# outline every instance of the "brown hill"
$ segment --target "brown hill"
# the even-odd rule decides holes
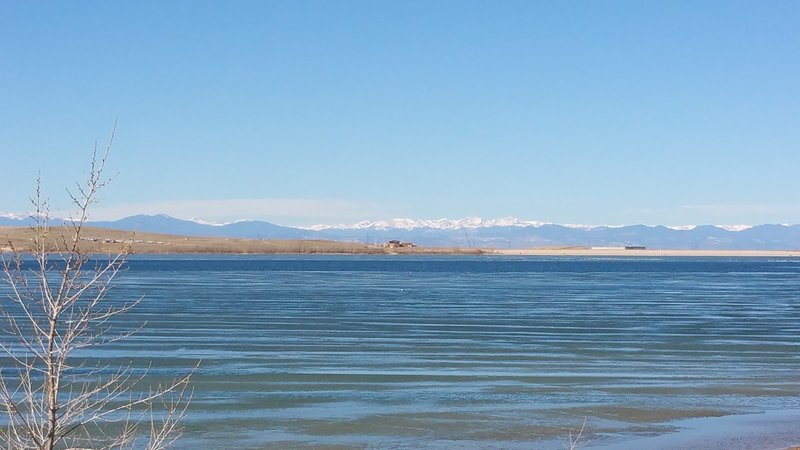
[[[357,243],[317,240],[267,240],[197,237],[150,233],[133,233],[125,231],[91,227],[84,227],[80,244],[81,251],[93,253],[115,253],[120,251],[125,243],[129,242],[133,254],[206,253],[246,254],[305,254],[314,253],[349,254],[482,254],[480,249],[438,248],[417,247],[409,248],[387,248],[380,246]],[[7,251],[14,249],[24,252],[31,250],[33,231],[26,227],[0,227],[0,250]],[[69,233],[64,227],[53,227],[48,238],[52,252],[63,246],[63,242],[71,240]]]

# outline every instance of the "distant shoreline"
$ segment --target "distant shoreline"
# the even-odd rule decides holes
[[[634,250],[618,249],[586,248],[554,248],[508,249],[495,249],[488,254],[511,256],[574,256],[639,257],[657,257],[661,256],[678,257],[784,257],[795,258],[800,257],[800,250],[700,250],[678,249],[638,249]]]
[[[510,256],[633,257],[782,257],[791,258],[800,257],[800,250],[683,250],[661,249],[629,249],[612,247],[598,248],[565,246],[522,249],[509,249],[450,247],[428,247],[420,246],[393,248],[383,246],[349,242],[316,240],[266,240],[185,236],[148,233],[133,233],[125,231],[88,227],[84,231],[80,246],[82,251],[89,253],[117,253],[126,241],[132,242],[131,254],[348,254],[401,255],[469,255]],[[0,227],[0,252],[11,252],[11,246],[21,252],[29,251],[32,233],[30,229],[19,227]],[[53,242],[60,242],[63,228],[53,226]]]

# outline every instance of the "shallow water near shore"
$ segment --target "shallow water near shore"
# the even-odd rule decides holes
[[[684,436],[694,425],[715,443],[715,425],[737,417],[785,417],[800,409],[800,260],[759,258],[622,258],[334,256],[165,256],[132,257],[111,295],[116,299],[145,297],[135,310],[124,316],[131,326],[146,320],[147,326],[134,337],[108,346],[92,355],[110,362],[133,360],[136,365],[152,364],[152,376],[179,375],[200,358],[203,362],[194,379],[194,396],[180,448],[564,448],[561,440],[585,426],[581,448],[634,448],[641,439],[655,439],[646,448],[682,448],[667,436]],[[728,448],[759,448],[759,441],[771,449],[798,443],[790,420],[775,420],[774,434],[779,443],[744,437]]]

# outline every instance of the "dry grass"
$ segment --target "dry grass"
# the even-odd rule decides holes
[[[475,249],[418,247],[388,249],[381,246],[336,241],[314,240],[264,240],[183,236],[151,233],[133,233],[125,231],[99,228],[85,227],[81,244],[81,251],[89,253],[114,253],[119,251],[121,245],[128,240],[132,241],[131,253],[140,254],[193,253],[222,254],[308,254],[315,253],[338,254],[407,254],[416,255],[439,254],[482,254],[483,250]],[[0,227],[0,250],[9,251],[12,246],[20,251],[27,252],[31,250],[32,234],[30,229],[23,227]],[[56,242],[62,241],[64,229],[55,227],[51,236],[52,250],[56,249]]]

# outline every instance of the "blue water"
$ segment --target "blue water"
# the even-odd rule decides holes
[[[138,366],[152,365],[152,376],[178,375],[203,360],[194,380],[194,395],[180,447],[208,448],[564,448],[558,440],[584,427],[585,446],[670,433],[679,419],[800,409],[800,260],[692,258],[584,258],[340,256],[151,256],[131,258],[111,295],[116,299],[144,297],[120,328],[147,321],[146,327],[132,338],[108,346],[93,355],[113,364],[131,360]]]

